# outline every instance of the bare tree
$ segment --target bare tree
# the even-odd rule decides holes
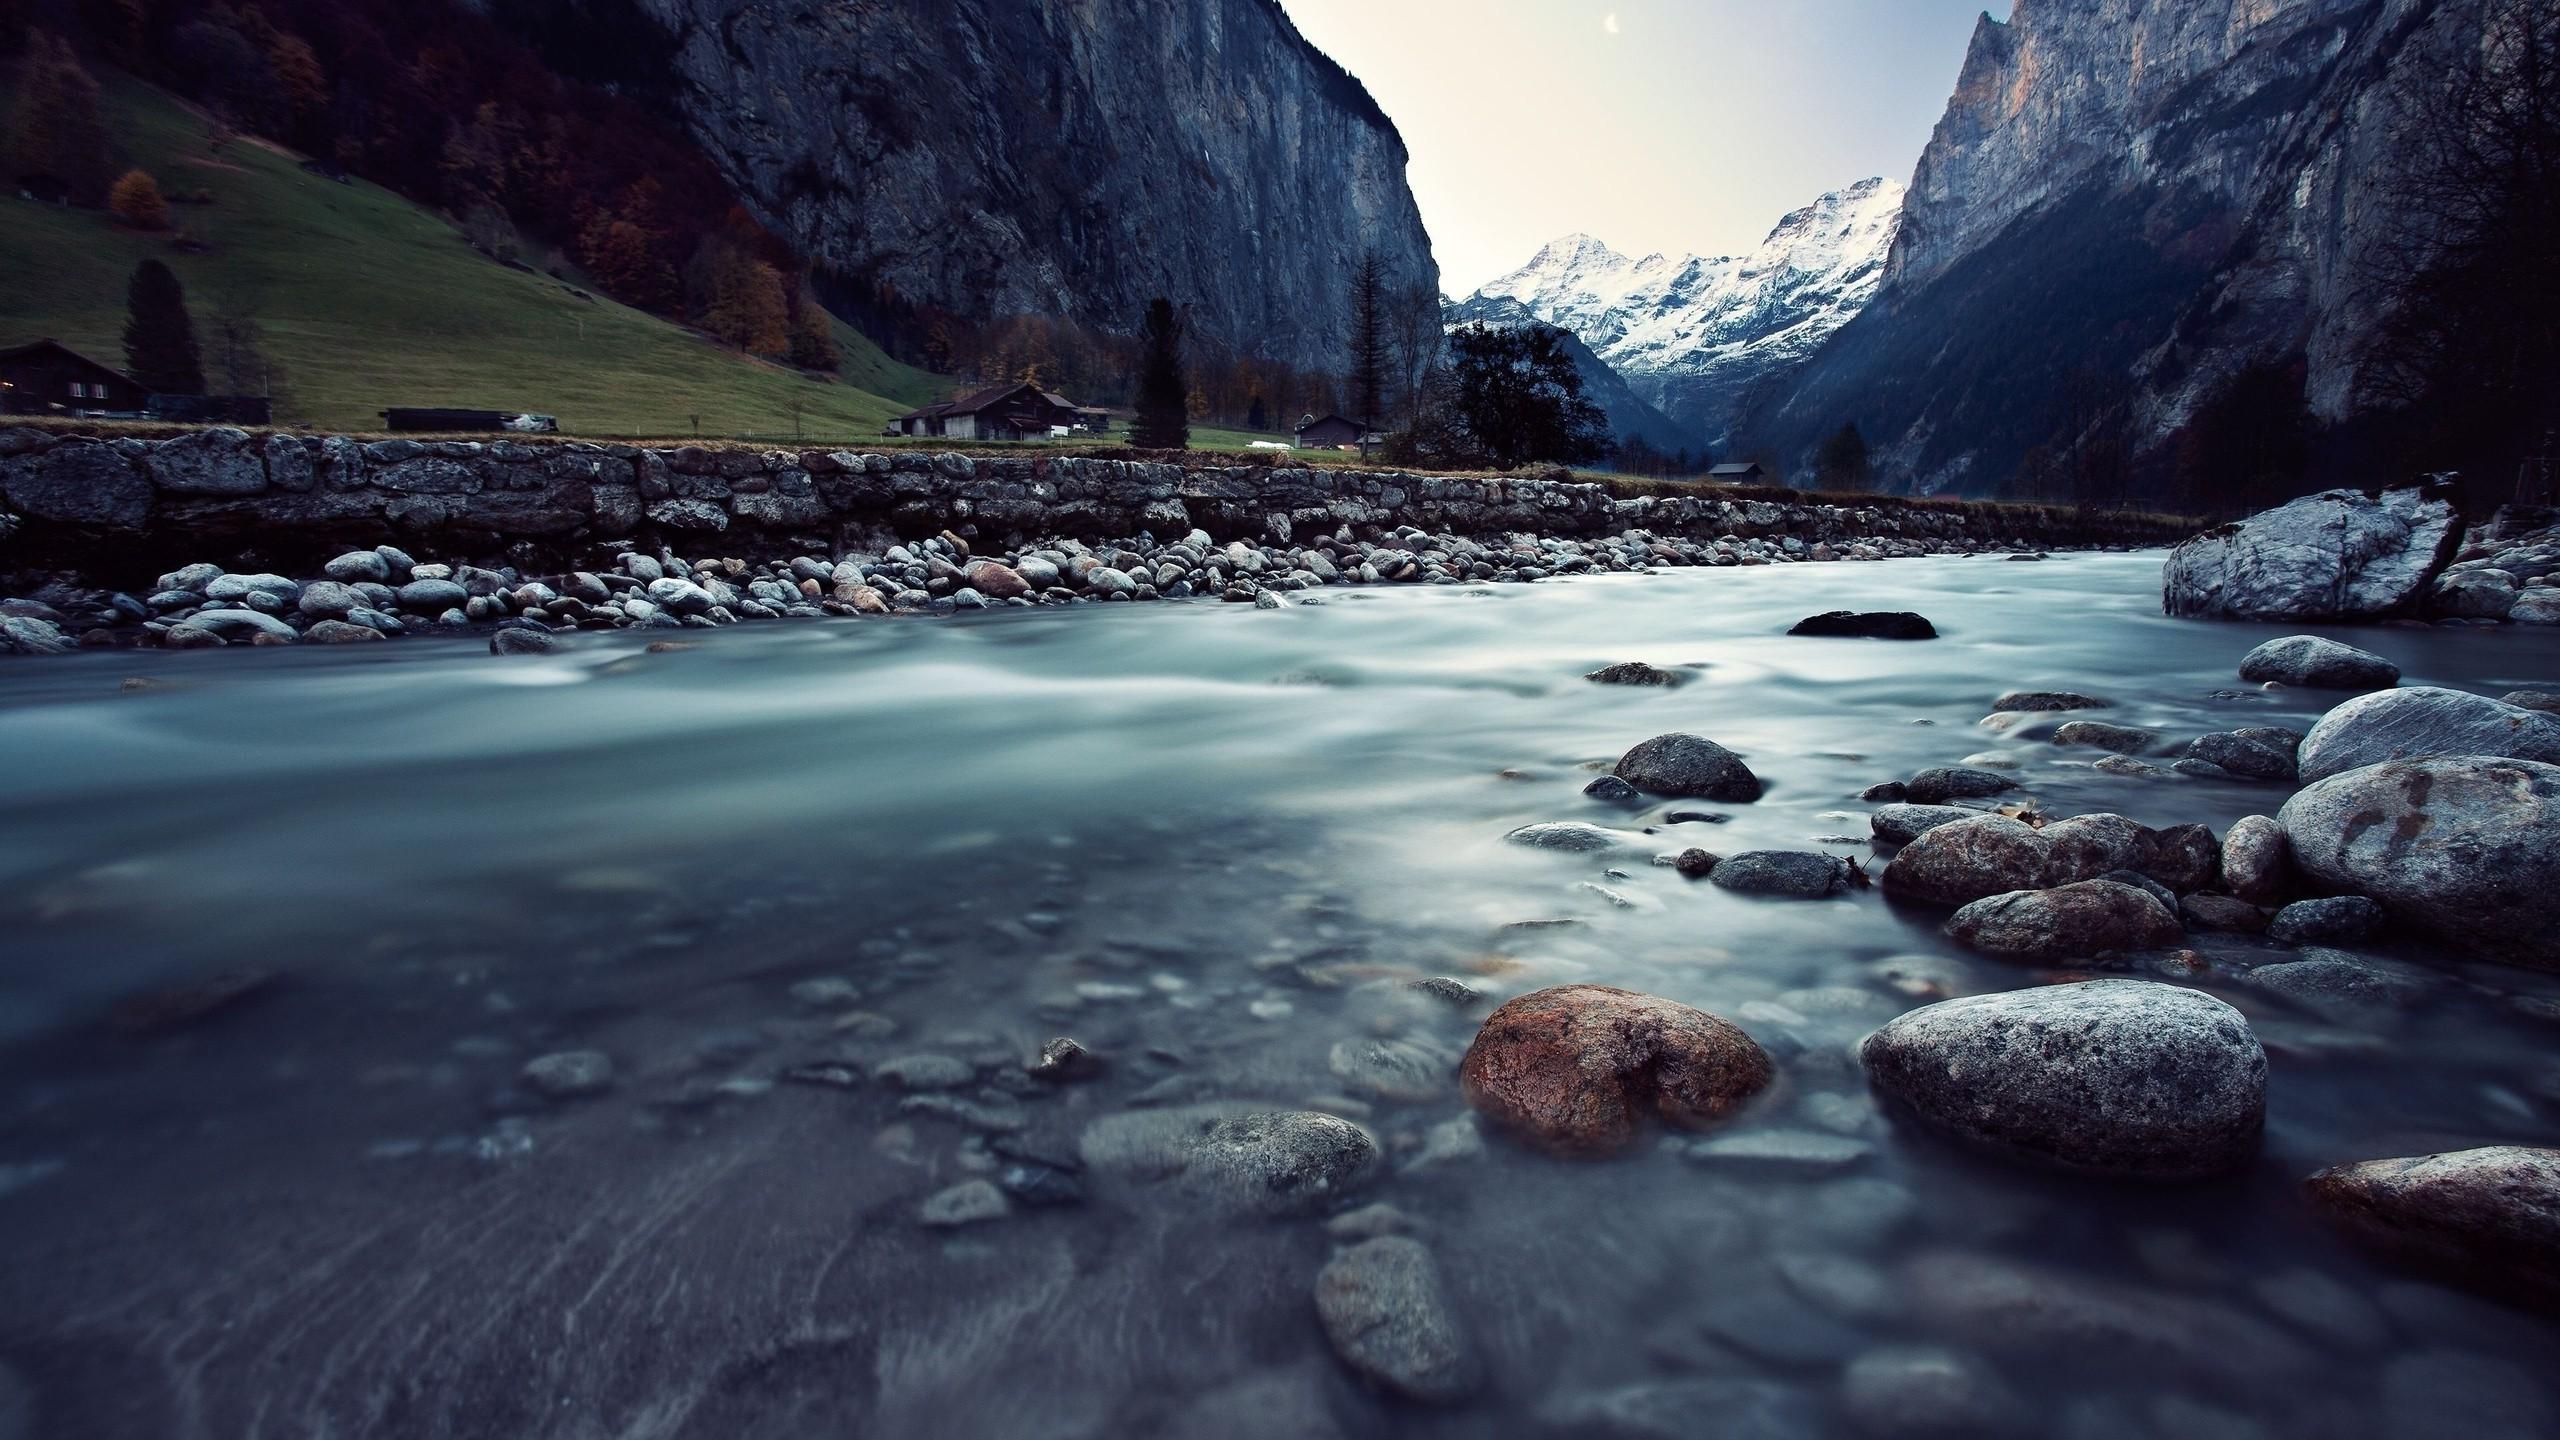
[[[285,373],[270,351],[255,296],[239,289],[226,289],[215,294],[204,328],[205,363],[211,379],[220,393],[237,396],[261,396],[280,403],[285,397]]]

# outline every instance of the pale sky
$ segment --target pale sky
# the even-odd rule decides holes
[[[1411,154],[1409,174],[1450,294],[1459,296],[1525,262],[1548,240],[1579,230],[1630,254],[1733,254],[1754,247],[1783,214],[1870,174],[1906,181],[1951,91],[1984,0],[1281,0],[1304,34],[1363,81],[1397,125]],[[2005,18],[2011,0],[1990,0],[1989,11]]]

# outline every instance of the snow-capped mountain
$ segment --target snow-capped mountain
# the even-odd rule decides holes
[[[1587,234],[1552,241],[1527,265],[1480,288],[1457,306],[1453,319],[1493,318],[1514,306],[1575,334],[1637,391],[1682,426],[1722,445],[1748,391],[1809,355],[1864,307],[1882,277],[1899,219],[1904,186],[1876,177],[1832,193],[1783,218],[1758,248],[1743,256],[1629,258]]]

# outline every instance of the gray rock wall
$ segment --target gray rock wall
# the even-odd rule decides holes
[[[517,547],[568,556],[639,538],[747,557],[848,548],[885,530],[914,536],[962,526],[1005,538],[1095,538],[1202,528],[1221,539],[1409,525],[1437,532],[1582,537],[1642,529],[1662,535],[1926,540],[1985,547],[2166,540],[2169,532],[2096,528],[2035,511],[2009,511],[1987,525],[1980,510],[1817,505],[1699,496],[1620,498],[1599,484],[1520,478],[1462,478],[1285,466],[1192,466],[1082,457],[636,447],[572,442],[372,440],[212,428],[169,439],[98,438],[31,429],[0,430],[0,508],[22,519],[0,555],[0,568],[90,568],[111,554],[122,568],[252,550],[277,559],[416,539],[446,553]]]

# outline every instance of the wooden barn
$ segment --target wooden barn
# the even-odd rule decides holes
[[[1764,484],[1769,479],[1768,472],[1757,461],[1722,464],[1712,467],[1708,476],[1714,482],[1728,484]]]
[[[1073,402],[1028,382],[995,387],[912,411],[891,422],[890,434],[989,441],[1049,438],[1057,429],[1074,430],[1084,418]]]
[[[0,413],[34,415],[140,414],[146,409],[150,393],[124,373],[82,355],[49,338],[0,352]]]
[[[1322,417],[1304,417],[1295,430],[1295,443],[1302,448],[1352,449],[1376,442],[1379,437],[1370,426],[1338,414],[1329,414]]]

